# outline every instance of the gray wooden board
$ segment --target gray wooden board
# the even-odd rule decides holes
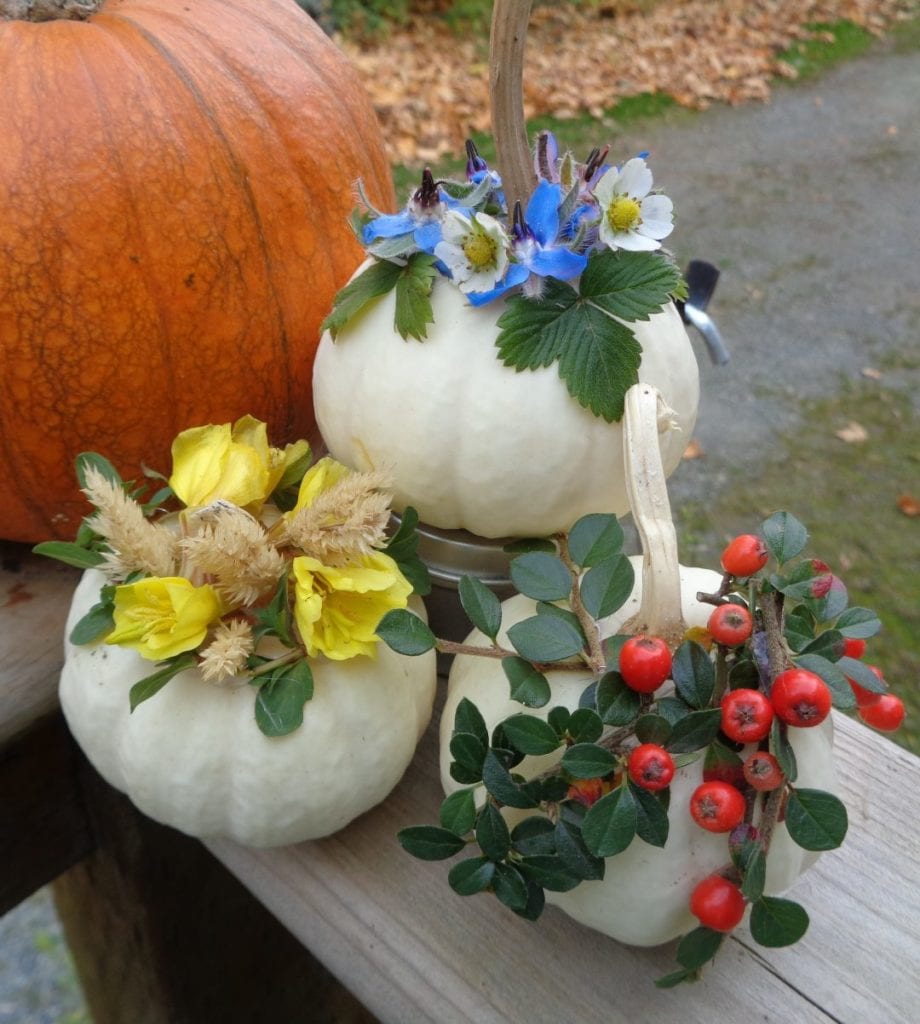
[[[436,821],[439,796],[434,730],[430,730],[405,778],[387,801],[330,839],[269,851],[247,850],[225,841],[209,841],[208,846],[376,1015],[389,1024],[491,1024],[571,1021],[583,1024],[627,1022],[787,1022],[836,1021],[857,1024],[912,1024],[918,1019],[918,859],[915,818],[920,797],[920,760],[847,718],[838,715],[838,765],[852,824],[844,847],[825,855],[790,893],[810,909],[812,927],[802,943],[781,951],[755,946],[744,927],[723,949],[700,983],[671,990],[655,989],[653,980],[674,968],[673,945],[651,950],[630,949],[583,927],[552,907],[536,925],[521,920],[488,897],[461,898],[448,890],[445,863],[421,863],[402,852],[393,836],[404,825]]]
[[[20,545],[4,545],[4,564],[0,571],[0,713],[0,750],[40,718],[55,711],[58,707],[57,684],[63,654],[64,626],[72,592],[80,575],[80,571],[28,552],[28,548]]]

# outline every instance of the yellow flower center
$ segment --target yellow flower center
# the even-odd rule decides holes
[[[473,268],[480,268],[495,265],[497,245],[496,241],[484,233],[478,232],[472,232],[465,240],[462,247],[464,254]]]
[[[616,197],[607,212],[608,221],[612,229],[617,232],[624,232],[635,228],[641,218],[641,208],[638,201],[626,195],[621,195]]]

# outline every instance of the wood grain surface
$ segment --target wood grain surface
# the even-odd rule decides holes
[[[460,898],[447,888],[445,863],[420,863],[402,851],[393,836],[404,825],[436,821],[440,798],[434,730],[430,730],[405,778],[387,801],[330,839],[269,851],[248,850],[220,840],[207,845],[385,1024],[541,1024],[545,1022],[726,1024],[836,1022],[851,1024],[913,1024],[918,1018],[920,943],[920,859],[915,822],[920,801],[920,760],[854,722],[838,714],[839,773],[852,824],[843,848],[825,855],[791,892],[811,912],[811,929],[799,944],[784,950],[767,950],[753,943],[745,927],[739,929],[698,984],[671,990],[656,990],[652,981],[674,968],[673,945],[647,950],[626,947],[579,925],[552,907],[536,925],[523,921],[489,897]]]

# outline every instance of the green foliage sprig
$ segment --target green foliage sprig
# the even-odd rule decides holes
[[[622,552],[623,532],[612,515],[584,516],[570,531],[516,557],[510,567],[517,589],[537,602],[535,614],[506,630],[508,648],[500,642],[502,606],[482,582],[466,577],[459,586],[463,608],[488,643],[457,644],[436,638],[430,629],[400,611],[390,612],[381,624],[381,637],[395,649],[408,654],[430,649],[501,659],[511,698],[523,707],[490,730],[479,709],[466,697],[457,705],[450,742],[450,776],[464,787],[442,801],[438,823],[406,827],[397,836],[405,850],[420,859],[439,860],[465,854],[449,871],[448,884],[462,897],[486,891],[518,915],[533,921],[541,915],[547,891],[566,892],[585,881],[604,878],[606,861],[639,842],[663,848],[669,834],[669,788],[655,793],[636,784],[626,769],[629,752],[639,743],[657,743],[672,756],[678,769],[696,761],[710,777],[733,778],[746,794],[745,821],[730,833],[722,875],[737,885],[751,910],[750,927],[754,941],[771,948],[797,942],[808,928],[808,914],[797,902],[764,894],[765,872],[773,834],[782,812],[790,838],[804,850],[821,851],[839,847],[847,832],[847,809],[833,793],[797,786],[798,771],[786,723],[776,716],[769,735],[757,745],[777,758],[785,775],[779,788],[763,793],[740,782],[743,746],[722,732],[721,701],[732,690],[751,687],[769,695],[772,678],[790,667],[807,668],[826,682],[836,708],[851,711],[855,703],[849,678],[878,693],[886,686],[865,664],[844,654],[845,641],[872,637],[881,625],[869,609],[849,606],[845,586],[822,562],[803,557],[808,534],[795,517],[780,511],[761,524],[771,563],[749,579],[725,574],[719,592],[696,597],[717,607],[730,602],[752,610],[755,629],[747,642],[733,648],[715,642],[707,630],[692,630],[673,651],[670,687],[652,695],[633,691],[620,673],[618,653],[626,636],[602,638],[596,620],[621,608],[633,590],[632,567]],[[677,948],[678,969],[658,982],[663,988],[696,978],[721,945],[724,934],[702,925],[684,936]],[[547,708],[551,700],[550,672],[574,667],[594,674],[575,709],[555,705],[536,717],[522,709]],[[553,766],[536,775],[519,770],[526,757],[555,755]],[[504,807],[532,812],[510,828],[501,812]]]

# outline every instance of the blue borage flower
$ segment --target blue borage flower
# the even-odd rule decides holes
[[[374,243],[381,239],[391,239],[404,238],[408,244],[410,237],[415,246],[408,246],[407,251],[419,251],[431,254],[442,237],[442,220],[449,206],[427,167],[423,174],[421,186],[416,190],[406,206],[401,212],[391,215],[383,214],[369,221],[363,228],[362,239],[365,245],[372,248]]]
[[[671,199],[652,191],[652,175],[643,152],[620,166],[607,163],[609,147],[592,150],[584,163],[577,163],[569,152],[561,155],[552,132],[539,133],[533,161],[537,184],[523,211],[519,202],[508,219],[500,175],[487,164],[472,141],[466,143],[466,182],[435,181],[429,169],[404,209],[397,214],[376,214],[361,229],[361,238],[370,255],[400,263],[419,252],[436,257],[435,268],[458,286],[475,306],[482,306],[518,287],[531,299],[541,296],[547,278],[568,281],[582,274],[592,253],[597,250],[656,251],[673,228]]]
[[[483,305],[521,284],[526,295],[536,296],[542,293],[543,279],[551,277],[561,280],[568,280],[581,274],[587,265],[587,257],[557,243],[560,225],[559,210],[562,198],[561,185],[541,179],[529,200],[526,214],[522,214],[520,203],[516,204],[512,223],[511,262],[502,280],[489,291],[469,292],[469,300],[475,306]]]

